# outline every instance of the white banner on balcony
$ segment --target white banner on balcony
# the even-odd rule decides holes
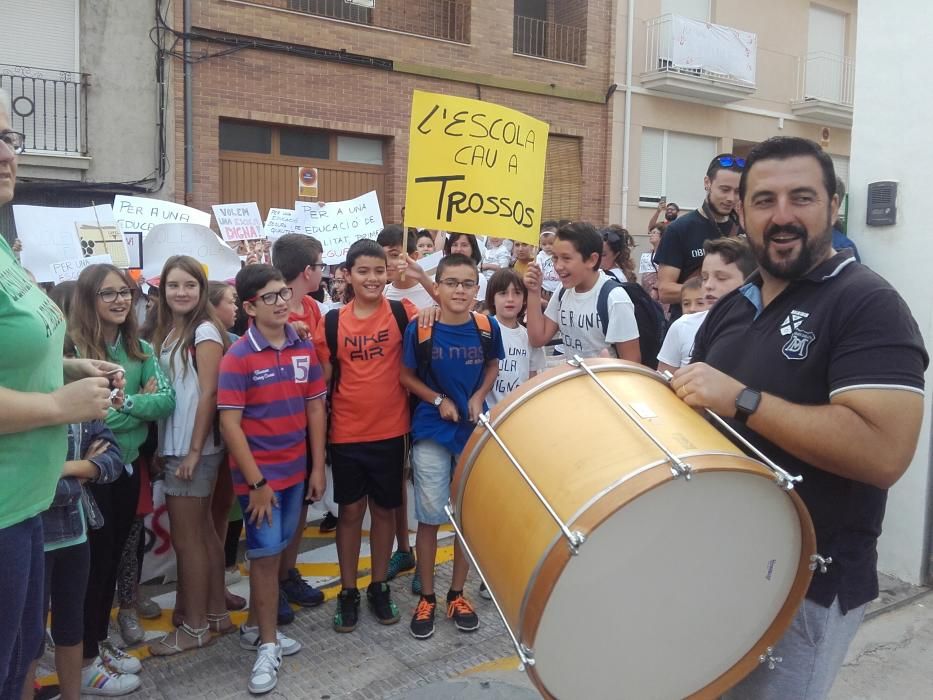
[[[757,35],[730,27],[712,24],[674,15],[672,19],[670,60],[676,68],[698,70],[725,75],[738,80],[754,84],[756,79]]]

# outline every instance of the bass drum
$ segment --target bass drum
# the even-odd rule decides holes
[[[451,504],[453,520],[488,586],[520,652],[526,652],[526,670],[544,697],[566,699],[716,698],[768,658],[770,648],[786,630],[809,585],[815,540],[809,515],[797,494],[778,484],[775,472],[749,457],[677,397],[658,374],[642,366],[618,360],[587,360],[585,368],[568,364],[540,374],[507,397],[472,434],[455,472]],[[669,452],[690,466],[690,479],[672,469]],[[585,539],[574,554],[567,532],[582,534]],[[540,496],[522,476],[506,450],[527,474]]]

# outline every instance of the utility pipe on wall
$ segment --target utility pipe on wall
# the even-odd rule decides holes
[[[185,203],[188,204],[193,191],[193,121],[192,86],[191,43],[190,39],[191,29],[191,11],[190,0],[184,0],[183,7],[184,40],[183,45],[184,83],[184,164],[185,171],[184,186]]]
[[[624,228],[628,227],[629,186],[631,121],[633,44],[635,20],[634,21],[635,0],[628,0],[628,7],[626,21],[627,25],[626,68],[623,141],[622,208],[621,224]]]

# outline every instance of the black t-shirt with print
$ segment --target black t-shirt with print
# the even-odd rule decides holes
[[[653,261],[655,265],[667,265],[681,270],[676,283],[682,284],[701,268],[704,255],[704,242],[709,239],[713,239],[729,235],[732,231],[734,224],[732,218],[722,223],[712,222],[695,209],[670,223],[664,232]],[[674,320],[682,315],[681,307],[678,303],[670,305],[670,321]]]
[[[834,394],[857,388],[887,388],[922,393],[928,358],[919,328],[904,300],[883,278],[855,261],[850,252],[841,252],[786,288],[766,307],[761,309],[760,276],[756,271],[745,286],[723,297],[710,312],[696,336],[692,362],[705,362],[748,386],[797,404],[826,405]],[[844,613],[878,596],[876,542],[881,530],[888,491],[826,472],[797,458],[734,420],[730,424],[785,470],[804,478],[795,488],[807,506],[815,528],[818,554],[834,559],[826,574],[815,573],[806,597],[828,608],[837,596]]]

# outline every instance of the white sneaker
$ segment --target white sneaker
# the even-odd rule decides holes
[[[243,578],[238,567],[231,570],[225,568],[225,586],[228,587],[238,582]]]
[[[142,669],[142,664],[138,659],[126,653],[108,640],[100,643],[99,647],[100,653],[100,658],[106,666],[117,673],[126,674],[138,674]]]
[[[271,691],[277,685],[277,671],[282,659],[282,651],[280,645],[273,643],[259,645],[256,661],[253,666],[248,684],[248,691],[254,694],[261,694]]]
[[[138,676],[133,674],[124,674],[113,672],[98,656],[89,666],[82,669],[80,694],[85,695],[93,695],[115,697],[128,694],[136,690],[142,685]]]
[[[261,645],[259,627],[249,627],[244,624],[240,626],[239,639],[239,643],[241,648],[252,651],[257,651]],[[290,638],[277,629],[276,635],[277,643],[281,649],[282,656],[289,656],[297,653],[303,648],[299,641]]]

